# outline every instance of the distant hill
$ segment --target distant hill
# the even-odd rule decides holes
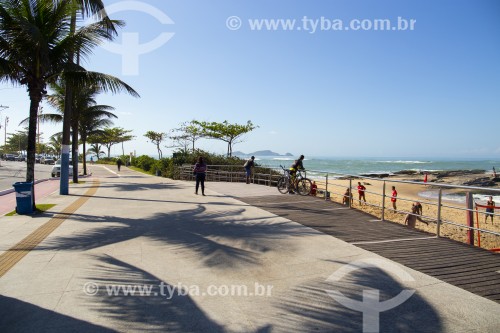
[[[249,155],[258,156],[294,156],[290,153],[287,153],[284,155],[274,152],[270,150],[260,150],[262,151],[257,151],[250,153],[246,153],[239,151],[233,152],[233,155],[240,156],[251,156]]]

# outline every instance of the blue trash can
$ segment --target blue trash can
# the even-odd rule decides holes
[[[16,194],[16,210],[17,214],[31,214],[34,212],[33,201],[33,187],[35,185],[31,182],[17,182],[13,184]]]

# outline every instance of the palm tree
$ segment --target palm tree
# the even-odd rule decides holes
[[[62,133],[56,133],[49,138],[49,142],[48,145],[52,151],[55,155],[60,155],[62,147]]]
[[[104,39],[113,39],[109,29],[109,20],[101,20],[80,28],[71,34],[71,17],[80,7],[72,1],[38,0],[3,0],[0,4],[0,80],[27,86],[30,103],[26,181],[31,183],[34,179],[35,151],[36,147],[36,125],[39,105],[46,90],[47,83],[55,82],[59,77],[65,79],[67,84],[80,85],[91,82],[97,83],[107,91],[115,92],[124,89],[135,96],[139,96],[133,89],[117,79],[103,74],[86,71],[83,67],[68,62],[77,51],[82,57],[89,55],[92,49]],[[111,21],[115,24],[122,24],[117,21]],[[93,1],[82,1],[88,4]],[[33,194],[33,206],[35,196]]]
[[[69,173],[69,158],[70,132],[72,127],[74,132],[77,131],[77,126],[71,120],[73,109],[73,95],[76,88],[72,84],[69,79],[65,83],[65,97],[63,121],[63,153],[61,156],[60,194],[65,195],[69,194],[69,187],[68,183]],[[117,35],[116,26],[121,25],[116,21],[110,20],[105,11],[103,2],[100,0],[70,0],[75,6],[74,11],[71,13],[70,36],[76,35],[76,22],[77,12],[79,12],[84,16],[94,15],[105,24],[107,35],[111,38]],[[77,56],[77,63],[79,66],[80,54],[80,49],[68,55],[68,65],[73,65],[75,60],[75,53]],[[73,176],[74,180],[78,180],[78,174],[77,170],[78,164],[78,158],[73,158],[73,165],[74,169]],[[73,140],[79,136],[75,134],[73,134]],[[75,149],[72,151],[76,154]]]
[[[86,160],[86,144],[88,140],[89,136],[103,133],[102,129],[106,127],[111,126],[113,123],[110,118],[117,118],[114,114],[109,112],[115,108],[109,106],[103,105],[96,105],[88,108],[82,113],[80,114],[79,129],[80,136],[83,148],[83,165],[84,175],[88,174],[87,173]]]
[[[106,105],[97,105],[95,96],[101,92],[97,85],[78,87],[78,93],[74,95],[71,122],[72,131],[71,132],[72,140],[73,162],[73,182],[78,183],[78,156],[79,134],[82,141],[84,157],[86,150],[86,142],[88,135],[100,130],[102,128],[112,125],[111,118],[118,118],[112,113],[113,107]],[[62,122],[65,109],[64,105],[65,101],[65,90],[61,84],[55,84],[50,87],[55,92],[46,98],[50,105],[56,109],[60,114],[42,114],[42,121],[58,122]],[[83,158],[84,174],[87,175],[86,164],[86,159]]]

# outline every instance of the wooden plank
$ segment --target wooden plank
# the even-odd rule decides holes
[[[365,249],[456,286],[500,303],[500,255],[445,238],[421,239],[433,235],[422,231],[407,228],[399,224],[385,221],[373,221],[375,217],[355,209],[347,209],[339,204],[322,200],[317,198],[287,195],[281,196],[271,196],[240,198],[241,201],[312,228],[350,243],[369,242],[380,242],[374,243],[355,244],[361,248]],[[405,240],[384,243],[379,241],[401,240]]]

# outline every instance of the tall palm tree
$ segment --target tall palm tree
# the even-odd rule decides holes
[[[68,182],[69,174],[69,156],[70,134],[71,128],[73,128],[73,132],[77,131],[77,126],[71,120],[73,109],[73,96],[75,88],[68,79],[65,83],[65,97],[63,123],[63,152],[61,156],[60,194],[67,195],[69,192],[69,186]],[[70,31],[69,33],[72,37],[76,32],[76,23],[77,13],[80,12],[83,17],[86,16],[94,15],[105,24],[108,36],[117,36],[116,28],[118,24],[114,21],[110,20],[105,11],[104,5],[101,0],[67,0],[72,2],[75,8],[71,15]],[[74,64],[76,53],[77,57],[77,63],[79,66],[80,51],[69,54],[68,63],[70,65]],[[78,174],[77,170],[78,164],[78,159],[74,157],[73,162],[74,171],[73,175],[74,179],[78,180]],[[73,140],[79,136],[73,134]],[[75,150],[72,151],[75,155]]]
[[[86,156],[87,152],[86,148],[86,144],[88,140],[89,136],[102,133],[102,129],[109,126],[113,124],[111,118],[117,118],[114,114],[109,112],[115,108],[104,105],[96,105],[86,109],[80,116],[79,129],[80,136],[82,145],[83,155],[83,165],[84,175],[87,175]]]
[[[72,127],[71,134],[72,138],[73,164],[74,170],[78,170],[78,158],[77,154],[79,144],[83,144],[83,174],[87,175],[86,160],[86,143],[89,135],[101,133],[104,128],[113,125],[112,118],[118,118],[112,112],[114,108],[107,105],[98,105],[94,97],[102,91],[95,85],[80,87],[73,101],[73,110],[71,119]],[[50,88],[54,93],[47,96],[48,104],[52,106],[58,113],[47,113],[39,115],[40,121],[45,122],[59,123],[63,122],[65,95],[65,88],[60,84],[51,84]],[[73,181],[78,183],[78,175],[76,171],[73,174]],[[29,122],[26,118],[21,124]]]
[[[109,31],[109,22],[101,20],[82,27],[70,34],[71,18],[78,8],[73,1],[36,0],[1,0],[0,5],[0,80],[27,87],[30,103],[28,141],[26,182],[34,181],[34,173],[36,142],[36,126],[39,106],[48,83],[54,82],[61,77],[74,85],[92,82],[99,82],[100,86],[108,91],[116,92],[123,89],[136,96],[139,96],[133,89],[117,79],[103,74],[90,72],[79,66],[67,62],[77,51],[82,57],[90,54],[92,49],[105,39],[112,39],[113,35]],[[121,25],[118,21],[112,21],[116,24]],[[33,206],[35,196],[33,195]]]

